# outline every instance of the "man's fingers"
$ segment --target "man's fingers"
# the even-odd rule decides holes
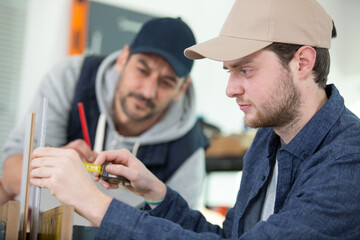
[[[32,154],[32,158],[38,158],[46,156],[51,157],[49,156],[53,156],[54,157],[59,155],[59,154],[57,150],[59,149],[48,147],[39,147],[34,150]]]
[[[30,174],[30,178],[48,178],[52,176],[53,174],[53,169],[48,167],[39,167],[41,168],[36,168],[31,171]]]
[[[100,153],[95,161],[95,164],[99,165],[103,165],[106,162],[110,162],[117,163],[125,165],[127,165],[129,164],[129,160],[131,157],[132,156],[130,152],[126,149],[122,149],[120,150],[115,150],[105,151]]]
[[[94,153],[84,140],[80,139],[76,139],[78,140],[75,140],[62,147],[64,149],[72,149],[76,151],[79,155],[82,161],[91,162],[93,162],[94,161],[96,157],[96,153]]]
[[[130,168],[124,165],[116,164],[110,164],[106,166],[106,171],[111,174],[114,175],[121,176],[126,178],[131,182],[137,180],[138,172],[138,170]]]
[[[32,156],[33,160],[34,158],[51,157],[66,157],[64,156],[73,157],[77,157],[78,155],[74,150],[70,149],[57,148],[47,147],[41,147],[37,148],[33,151]]]
[[[43,167],[56,167],[59,163],[59,161],[57,161],[57,158],[52,156],[51,157],[43,156],[44,157],[39,157],[33,158],[33,159],[30,164],[31,169],[33,169]]]
[[[118,187],[118,185],[109,183],[109,182],[102,180],[100,180],[99,183],[106,189],[117,189]]]
[[[37,186],[41,188],[48,188],[48,184],[47,186],[48,179],[38,178],[30,178],[30,183],[35,186]]]

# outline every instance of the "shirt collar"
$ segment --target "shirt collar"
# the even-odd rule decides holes
[[[335,86],[332,83],[331,85],[327,85],[325,90],[328,97],[327,101],[322,107],[310,120],[290,142],[283,149],[288,152],[301,159],[305,159],[309,157],[314,154],[316,150],[330,130],[335,123],[339,118],[344,109],[344,100]]]

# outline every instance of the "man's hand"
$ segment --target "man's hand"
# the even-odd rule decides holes
[[[13,155],[6,159],[3,167],[2,180],[2,188],[6,191],[9,196],[17,195],[20,194],[21,186],[22,165],[22,161],[23,155],[19,154],[15,154],[17,155]]]
[[[114,175],[122,176],[126,178],[131,182],[129,186],[127,186],[129,190],[136,194],[141,196],[150,201],[157,201],[165,199],[166,189],[166,185],[162,182],[145,167],[141,161],[131,154],[128,150],[123,149],[121,150],[105,151],[99,154],[97,158],[94,163],[102,166],[105,162],[110,164],[106,166],[106,171]],[[112,186],[108,182],[102,181],[100,183],[106,188],[111,188]],[[99,180],[98,174],[94,174],[96,181],[100,181]]]
[[[89,162],[93,162],[97,156],[97,153],[91,150],[91,149],[84,140],[80,139],[77,139],[63,146],[62,148],[68,149],[72,149],[76,151],[79,155],[82,161]]]
[[[0,206],[1,206],[8,202],[8,201],[13,199],[13,196],[11,195],[6,191],[5,190],[3,187],[1,180],[0,181]]]
[[[42,147],[34,150],[30,167],[30,183],[36,186],[49,189],[52,194],[62,203],[73,205],[78,213],[86,218],[98,226],[100,223],[112,199],[99,190],[92,181],[79,156],[73,149],[66,149]]]

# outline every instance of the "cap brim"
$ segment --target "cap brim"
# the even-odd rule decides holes
[[[193,59],[197,59],[208,58],[217,61],[230,61],[238,59],[244,57],[253,53],[271,44],[273,42],[247,39],[242,39],[233,37],[223,36],[219,36],[209,40],[192,46],[186,49],[185,49],[184,53],[187,58]]]

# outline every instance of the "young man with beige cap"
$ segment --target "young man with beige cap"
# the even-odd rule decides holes
[[[230,72],[226,95],[234,99],[245,114],[245,124],[251,127],[259,128],[252,145],[244,159],[243,177],[235,206],[229,210],[222,228],[209,224],[199,212],[191,210],[181,196],[152,175],[132,154],[124,150],[104,152],[97,158],[96,163],[111,162],[116,163],[106,169],[110,172],[127,177],[131,182],[130,190],[153,202],[146,211],[140,211],[97,192],[92,199],[80,204],[75,201],[94,189],[90,180],[83,181],[85,194],[72,191],[70,179],[55,188],[51,183],[51,173],[57,165],[51,161],[53,157],[64,162],[74,162],[81,167],[80,160],[76,161],[63,149],[37,149],[34,153],[31,182],[36,185],[50,188],[62,202],[75,205],[76,210],[99,226],[98,235],[99,239],[278,239],[360,239],[360,189],[357,185],[360,180],[360,120],[344,106],[344,101],[334,85],[326,85],[330,62],[329,52],[331,37],[337,35],[332,19],[315,0],[237,0],[228,16],[218,37],[191,47],[184,52],[191,59],[208,58],[223,62],[223,67]],[[84,169],[82,179],[87,176]],[[91,213],[86,209],[95,209]]]

